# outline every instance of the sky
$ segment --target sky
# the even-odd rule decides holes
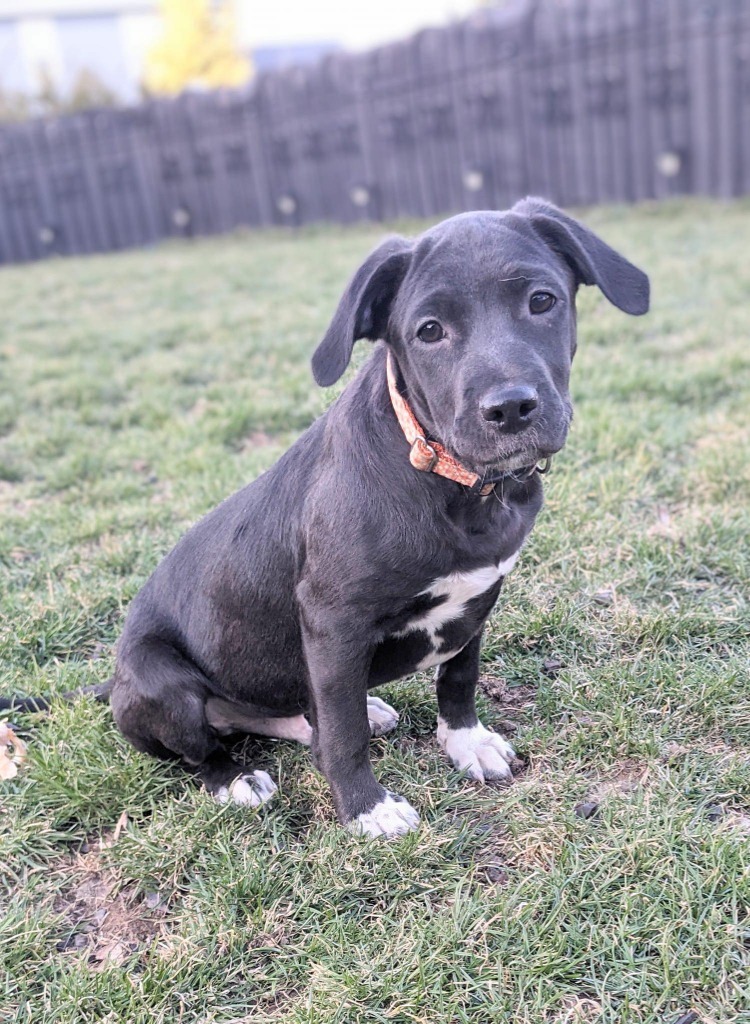
[[[478,6],[477,0],[368,0],[359,3],[354,0],[246,0],[236,0],[240,19],[240,29],[243,45],[252,47],[303,42],[338,42],[348,49],[363,49],[406,36],[426,26],[443,24],[447,21],[461,17]]]

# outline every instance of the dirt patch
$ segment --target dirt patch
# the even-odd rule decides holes
[[[589,793],[589,798],[597,803],[601,803],[610,798],[633,793],[647,784],[649,772],[648,766],[635,762],[624,762],[619,764],[609,773],[599,780]]]
[[[600,1020],[603,1014],[603,1007],[598,1001],[590,997],[578,996],[571,996],[564,999],[558,1010],[549,1018],[552,1024],[586,1024]]]
[[[705,816],[711,821],[715,823],[718,829],[732,833],[743,839],[750,837],[750,814],[746,810],[729,807],[719,804],[713,804],[706,809]]]
[[[15,485],[0,479],[0,509],[5,513],[11,513],[15,511],[23,512],[27,510],[22,507],[24,503],[20,502],[16,497]]]
[[[710,737],[687,743],[679,743],[675,741],[668,741],[663,744],[660,751],[661,759],[666,762],[679,760],[692,755],[706,755],[716,760],[723,762],[734,760],[747,760],[747,753],[735,745],[730,744],[723,740]]]
[[[190,421],[194,421],[202,419],[210,407],[210,403],[208,399],[201,395],[186,414],[186,418]]]
[[[290,937],[290,929],[286,923],[279,923],[272,930],[258,933],[250,939],[247,945],[247,949],[263,949],[267,948],[272,949],[281,948],[286,945]]]
[[[271,435],[263,431],[258,430],[253,432],[248,436],[243,439],[240,445],[240,449],[243,454],[254,451],[257,449],[267,447],[275,443],[276,439]]]
[[[745,837],[750,836],[750,814],[743,812],[730,812],[726,817],[726,824],[728,828]]]
[[[157,893],[139,894],[133,885],[120,886],[115,872],[105,865],[101,849],[67,858],[64,869],[73,876],[71,882],[56,898],[53,908],[64,919],[63,933],[57,947],[59,952],[87,950],[89,963],[97,970],[109,964],[120,964],[168,933],[166,919],[167,907]]]
[[[304,990],[297,987],[291,987],[287,989],[278,989],[272,993],[262,994],[253,1002],[253,1010],[245,1016],[230,1019],[227,1024],[253,1024],[259,1012],[275,1016],[279,1014],[279,1019],[286,1019],[288,1013],[294,1005],[302,1000],[305,996]]]
[[[509,731],[516,731],[518,719],[525,719],[532,716],[535,707],[537,692],[537,687],[530,685],[517,685],[509,686],[505,679],[482,674],[479,679],[478,684],[481,691],[490,699],[497,710],[503,717],[498,724],[500,728]]]

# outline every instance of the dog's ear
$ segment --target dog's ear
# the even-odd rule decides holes
[[[554,251],[560,254],[573,269],[578,284],[597,285],[614,306],[632,315],[642,315],[649,310],[649,280],[647,276],[588,229],[553,205],[537,198],[529,197],[514,205],[512,212],[528,217],[534,229]]]
[[[315,381],[322,386],[329,386],[339,379],[348,366],[355,341],[361,338],[375,340],[383,336],[393,300],[411,261],[411,245],[406,239],[396,236],[385,241],[369,256],[357,271],[344,292],[328,329],[312,358],[312,368]]]

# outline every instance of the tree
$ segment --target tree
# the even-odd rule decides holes
[[[251,71],[250,62],[236,49],[233,13],[231,3],[206,0],[162,0],[164,31],[162,37],[148,55],[144,84],[147,91],[156,94],[175,94],[190,86],[198,86],[206,88],[241,85],[249,78]]]
[[[35,116],[57,116],[95,108],[114,107],[118,105],[118,98],[96,74],[86,69],[79,71],[71,88],[66,92],[62,91],[48,67],[43,65],[38,68],[38,87],[35,92],[27,95],[0,90],[0,123],[26,120]]]

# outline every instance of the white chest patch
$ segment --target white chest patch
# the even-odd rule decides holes
[[[417,669],[422,670],[438,665],[456,655],[460,649],[440,652],[441,638],[437,635],[444,624],[462,618],[468,602],[486,592],[502,577],[509,573],[518,559],[520,551],[516,551],[512,556],[496,565],[484,567],[464,572],[456,572],[437,579],[419,595],[443,599],[439,604],[411,620],[406,627],[394,635],[400,638],[418,630],[427,632],[433,650],[417,664]]]

